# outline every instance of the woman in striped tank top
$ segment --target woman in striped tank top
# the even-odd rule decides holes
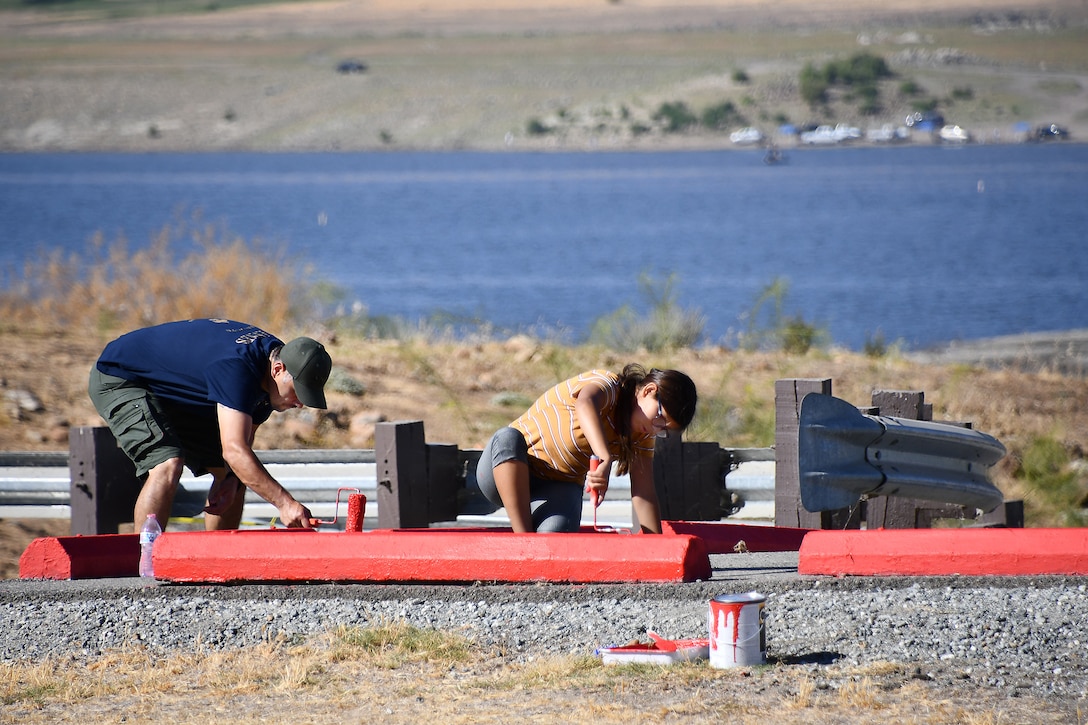
[[[580,525],[584,486],[604,500],[614,462],[618,474],[630,474],[633,509],[643,533],[661,533],[659,508],[653,478],[654,438],[680,434],[694,417],[697,400],[696,386],[686,374],[675,370],[649,370],[631,363],[619,374],[604,370],[591,370],[564,381],[543,394],[521,417],[494,434],[481,455],[477,472],[480,489],[494,505],[505,507],[514,532],[575,532]],[[596,471],[590,471],[591,455],[601,459]]]

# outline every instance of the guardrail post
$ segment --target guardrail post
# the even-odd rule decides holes
[[[979,516],[977,509],[953,504],[941,505],[929,501],[891,496],[878,496],[866,501],[866,520],[868,529],[931,528],[934,520],[943,519],[972,519],[982,526],[1001,526],[1023,528],[1023,501],[1006,501],[993,511]],[[932,404],[924,403],[924,391],[873,391],[872,404],[876,410],[871,414],[910,420],[933,421]],[[972,424],[968,422],[956,424],[970,429]]]
[[[135,503],[142,485],[136,476],[134,465],[119,447],[108,427],[72,427],[69,434],[70,501],[71,513],[70,530],[72,535],[117,534],[120,523],[132,522]]]
[[[653,466],[654,482],[659,501],[660,515],[663,520],[716,521],[722,518],[722,497],[724,490],[722,479],[721,448],[716,442],[682,442],[678,436],[664,439],[656,439]],[[632,507],[633,530],[640,529],[636,513]]]
[[[426,516],[427,524],[444,521],[453,521],[457,519],[459,506],[458,495],[460,481],[458,469],[459,453],[457,446],[453,444],[427,444],[428,499]]]
[[[830,379],[785,379],[775,381],[775,418],[776,422],[775,441],[775,526],[815,529],[837,529],[860,528],[860,511],[856,508],[814,513],[806,510],[801,503],[798,439],[801,404],[804,397],[810,393],[831,395],[832,383]]]
[[[459,469],[461,458],[457,447],[452,444],[426,444],[423,421],[379,422],[375,429],[375,454],[377,485],[378,528],[428,528],[431,523],[457,520],[461,479]]]
[[[974,511],[961,506],[953,505],[940,506],[932,502],[895,496],[875,496],[866,502],[866,520],[868,529],[885,528],[895,529],[916,528],[929,528],[933,518],[947,518],[974,517]],[[922,421],[932,421],[932,404],[924,403],[924,391],[880,391],[872,392],[872,405],[876,410],[875,415]]]
[[[377,489],[378,528],[424,528],[428,526],[427,507],[428,498],[427,455],[423,422],[419,421],[378,422],[375,429],[375,450]]]

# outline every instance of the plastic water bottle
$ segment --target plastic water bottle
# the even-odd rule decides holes
[[[154,513],[148,515],[141,529],[139,538],[141,550],[139,573],[140,577],[154,577],[152,554],[153,545],[155,541],[162,532],[161,528]]]

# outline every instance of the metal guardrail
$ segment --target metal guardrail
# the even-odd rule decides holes
[[[1002,493],[988,480],[988,469],[1005,455],[1005,447],[992,436],[961,426],[863,414],[855,406],[832,396],[812,393],[804,397],[800,411],[799,456],[802,501],[808,511],[827,511],[854,506],[862,496],[895,495],[974,507],[989,513],[1003,503]]]
[[[368,515],[376,504],[377,485],[375,452],[369,449],[347,450],[258,450],[258,457],[275,477],[305,505],[331,509],[340,488],[357,488],[368,497]],[[21,515],[28,515],[27,508],[42,507],[37,516],[66,515],[70,502],[70,477],[67,452],[0,452],[0,518],[10,514],[17,508]],[[743,505],[738,517],[761,519],[773,517],[774,487],[774,449],[733,449],[726,452],[735,466],[726,473],[725,486]],[[201,509],[211,481],[210,477],[195,478],[185,470],[174,508],[181,515],[196,516]],[[608,503],[616,504],[630,500],[630,480],[625,476],[616,476],[612,482]],[[254,497],[253,505],[247,500],[247,508],[259,507],[263,503]],[[474,477],[470,475],[469,487],[475,485]]]

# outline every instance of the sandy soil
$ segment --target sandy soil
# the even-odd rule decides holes
[[[446,34],[457,33],[581,32],[679,29],[697,27],[853,27],[881,21],[903,22],[921,19],[963,19],[1007,16],[1058,17],[1076,21],[1088,17],[1088,8],[1078,0],[829,0],[822,2],[791,0],[769,3],[764,0],[675,1],[671,0],[533,0],[350,0],[320,1],[228,10],[196,17],[110,22],[109,27],[137,33],[162,33],[171,35],[256,33],[263,36],[311,34],[335,36],[359,33],[389,35],[406,32]],[[13,17],[7,27],[20,33],[72,35],[100,32],[103,26],[92,23],[58,25],[32,12]]]

